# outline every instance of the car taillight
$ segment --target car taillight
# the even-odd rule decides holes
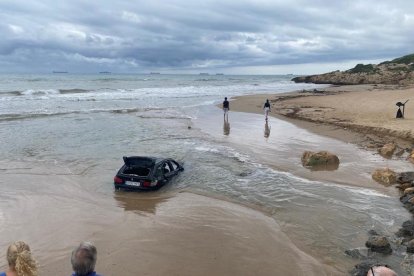
[[[158,181],[150,181],[146,180],[142,183],[144,187],[152,187],[157,185]]]
[[[117,176],[115,176],[114,179],[114,183],[117,184],[123,184],[123,180]]]

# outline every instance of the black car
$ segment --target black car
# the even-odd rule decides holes
[[[164,185],[181,171],[185,170],[179,163],[172,159],[157,158],[153,157],[133,156],[129,157],[123,157],[124,165],[119,170],[114,178],[114,185],[115,189],[122,189],[154,190],[163,186]]]

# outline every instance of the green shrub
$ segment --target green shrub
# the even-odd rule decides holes
[[[354,68],[350,69],[349,72],[354,73],[361,73],[363,72],[368,73],[372,73],[376,70],[374,70],[374,66],[371,64],[363,65],[365,64],[357,64]]]
[[[397,58],[391,61],[391,63],[408,64],[413,63],[414,61],[414,54],[409,54],[411,55],[402,56],[404,57]]]

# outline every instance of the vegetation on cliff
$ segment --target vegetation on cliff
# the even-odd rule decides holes
[[[410,54],[390,61],[383,62],[377,65],[373,64],[357,64],[354,68],[344,71],[336,71],[318,75],[302,76],[291,79],[293,80],[291,81],[324,84],[337,84],[341,85],[364,84],[392,84],[407,85],[414,84],[414,54]]]

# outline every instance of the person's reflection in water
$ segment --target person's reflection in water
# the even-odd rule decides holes
[[[271,128],[268,123],[268,120],[266,120],[265,123],[264,133],[264,137],[267,138],[270,136],[270,132]]]
[[[226,119],[225,117],[223,127],[223,134],[227,136],[230,134],[230,124],[227,117]]]

